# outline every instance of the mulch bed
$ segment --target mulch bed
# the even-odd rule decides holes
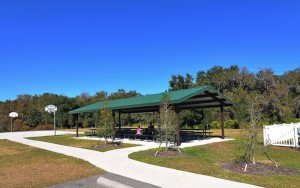
[[[251,163],[241,162],[237,162],[235,163],[224,163],[223,162],[222,167],[226,170],[238,173],[256,175],[293,175],[298,174],[300,173],[298,170],[287,167],[281,166],[276,167],[275,164],[257,163],[254,165]],[[248,170],[244,171],[246,163],[247,164],[247,169]]]
[[[178,150],[172,150],[170,149],[166,151],[165,150],[161,151],[159,151],[155,157],[161,157],[170,158],[183,157],[187,155],[184,153],[181,154]],[[154,156],[156,152],[157,151],[150,151],[146,153],[148,154],[146,155],[150,156]]]
[[[109,148],[117,148],[120,146],[116,146],[114,143],[110,143],[108,142],[107,144],[103,144],[105,143],[96,145],[95,144],[94,148],[104,148],[102,149]]]

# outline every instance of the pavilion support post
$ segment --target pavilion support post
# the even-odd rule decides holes
[[[177,108],[175,108],[176,118],[176,142],[177,146],[180,146],[181,145],[180,132],[180,115],[179,117],[180,110]]]
[[[79,114],[77,114],[76,117],[76,136],[78,139],[78,124]]]
[[[113,109],[112,113],[113,119],[113,123],[112,127],[113,125],[112,129],[113,127],[112,140],[115,140],[115,133],[116,121],[115,116],[115,112]]]
[[[221,108],[221,130],[222,132],[221,139],[224,139],[225,138],[224,129],[224,109],[222,105]]]
[[[118,116],[119,122],[119,126],[118,137],[120,140],[121,126],[121,113],[119,110]]]

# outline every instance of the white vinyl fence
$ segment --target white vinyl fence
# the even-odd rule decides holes
[[[283,124],[267,126],[264,126],[263,130],[264,138],[264,145],[286,146],[289,147],[300,147],[299,141],[300,133],[300,123],[296,123],[294,124]]]

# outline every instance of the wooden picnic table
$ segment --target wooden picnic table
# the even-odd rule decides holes
[[[99,128],[89,128],[90,131],[91,129],[92,136],[96,136],[97,134],[96,133],[98,129]]]
[[[207,138],[207,135],[209,139],[210,137],[210,136],[213,132],[206,131],[210,129],[183,129],[181,130],[180,131],[180,132],[184,140],[189,136],[197,136],[199,141],[201,135],[203,138]]]

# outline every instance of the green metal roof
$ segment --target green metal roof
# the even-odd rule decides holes
[[[216,89],[209,85],[210,86],[205,86],[168,92],[170,103],[174,105],[180,109],[201,108],[224,107],[233,105],[233,102],[227,98]],[[154,111],[158,111],[162,99],[163,93],[158,93],[160,94],[155,94],[139,96],[122,99],[114,100],[107,101],[107,108],[118,111],[124,113],[147,112]],[[68,112],[70,114],[74,114],[78,113],[100,111],[103,106],[103,102],[98,102],[93,104],[76,109]]]

